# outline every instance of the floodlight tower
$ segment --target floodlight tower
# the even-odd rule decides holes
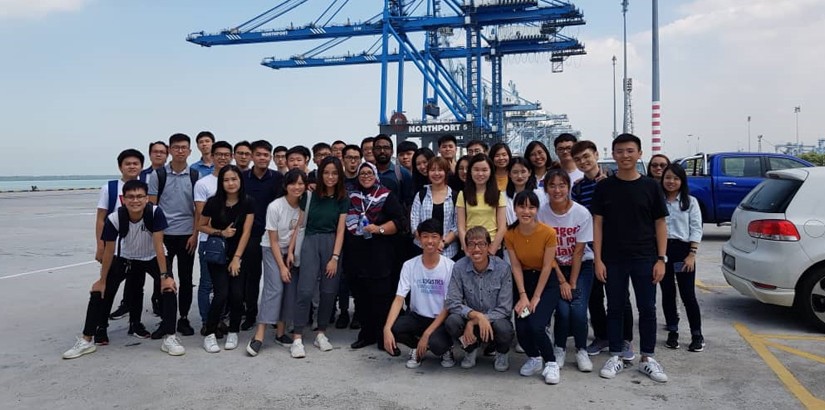
[[[658,0],[652,0],[652,132],[651,136],[652,142],[652,154],[658,153],[662,150],[661,119],[660,79],[659,74],[659,45],[658,4]]]
[[[630,132],[631,123],[630,102],[630,96],[627,66],[627,21],[626,16],[629,4],[628,0],[623,0],[621,4],[622,5],[623,23],[623,80],[624,112],[623,125],[622,129],[624,134]]]

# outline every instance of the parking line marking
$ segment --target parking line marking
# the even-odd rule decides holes
[[[770,346],[801,357],[814,361],[825,364],[825,357],[824,357],[807,352],[779,343],[768,341],[764,341],[765,345]]]
[[[729,285],[710,285],[706,284],[702,281],[699,279],[695,279],[695,283],[696,287],[697,287],[705,293],[710,293],[715,291],[713,289],[731,288],[730,287]]]
[[[754,334],[754,336],[769,339],[792,340],[817,341],[825,341],[825,336],[817,336],[795,335],[773,334]]]
[[[97,262],[93,260],[94,261],[90,261],[73,264],[55,267],[26,272],[4,276],[0,276],[0,280],[26,276],[33,274],[53,271],[71,268],[85,265]]]
[[[733,326],[740,334],[743,339],[745,339],[763,360],[773,371],[789,391],[808,409],[820,409],[825,408],[825,401],[813,396],[799,381],[778,359],[767,347],[765,342],[757,335],[753,333],[743,324],[736,322]]]

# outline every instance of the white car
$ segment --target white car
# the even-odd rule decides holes
[[[822,190],[825,185],[825,167],[791,169],[769,172],[766,179],[753,189],[742,201],[734,212],[731,221],[732,227],[730,240],[723,246],[722,271],[727,282],[741,293],[765,303],[796,308],[821,331],[825,331],[825,197]]]

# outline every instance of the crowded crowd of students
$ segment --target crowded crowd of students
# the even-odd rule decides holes
[[[461,368],[473,368],[480,354],[494,357],[494,369],[508,371],[511,347],[526,356],[518,373],[526,377],[540,374],[547,384],[557,384],[570,347],[579,372],[593,371],[591,357],[608,350],[609,356],[599,373],[602,378],[613,378],[635,360],[633,303],[638,313],[639,371],[662,383],[669,379],[657,360],[656,293],[660,285],[667,332],[666,348],[679,349],[677,289],[686,310],[691,336],[688,351],[704,350],[700,311],[695,294],[695,258],[702,235],[701,211],[688,192],[685,170],[660,153],[650,158],[647,176],[635,168],[642,155],[640,139],[625,133],[611,141],[615,172],[599,166],[596,144],[565,133],[553,140],[556,161],[542,141],[531,141],[521,157],[503,143],[468,142],[462,157],[455,137],[446,134],[437,141],[437,152],[405,140],[397,146],[384,134],[351,145],[341,141],[288,148],[260,141],[231,144],[204,130],[194,140],[202,159],[188,165],[192,141],[183,133],[149,144],[149,167],[140,151],[128,148],[117,157],[122,179],[108,182],[100,191],[95,227],[96,259],[101,263],[100,278],[92,284],[82,335],[62,357],[75,359],[109,343],[108,322],[129,316],[128,335],[161,340],[161,349],[172,356],[186,354],[181,338],[195,335],[190,309],[193,301],[194,261],[198,258],[197,304],[203,349],[211,354],[244,346],[248,356],[258,356],[265,347],[267,329],[273,328],[275,343],[288,347],[291,358],[306,358],[305,336],[321,353],[333,350],[329,327],[359,329],[352,350],[374,345],[394,356],[401,355],[400,344],[410,346],[406,367],[418,368],[430,351],[444,367],[454,367],[458,352]],[[141,324],[146,274],[152,279],[151,309],[161,320],[154,333]],[[121,282],[124,288],[119,306],[112,312]],[[594,338],[588,345],[588,311]]]

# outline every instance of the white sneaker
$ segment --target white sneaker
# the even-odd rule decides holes
[[[161,347],[161,350],[172,356],[180,356],[185,354],[185,348],[181,345],[180,341],[177,336],[178,335],[168,335],[164,337]]]
[[[333,350],[333,347],[326,336],[323,334],[319,333],[316,337],[313,344],[322,351],[324,352]]]
[[[412,369],[420,367],[421,363],[420,359],[418,357],[417,353],[417,349],[411,349],[410,351],[409,358],[405,365],[407,369]]]
[[[239,340],[238,337],[238,333],[235,333],[231,332],[226,335],[226,339],[224,349],[227,350],[234,350],[238,345]]]
[[[306,356],[304,346],[302,342],[302,339],[296,338],[293,342],[290,347],[290,353],[292,358],[303,358]]]
[[[475,367],[476,363],[476,360],[479,348],[475,348],[472,352],[465,352],[464,357],[461,362],[461,367],[465,369],[469,369]]]
[[[646,360],[640,361],[638,368],[639,372],[647,375],[653,380],[657,382],[663,383],[668,381],[668,378],[664,371],[663,367],[654,359],[651,357],[647,357]]]
[[[560,369],[559,365],[555,362],[546,363],[542,372],[546,384],[554,385],[560,383]]]
[[[564,365],[566,357],[566,350],[563,348],[556,346],[553,347],[554,351],[554,355],[556,360],[556,362],[559,368],[560,369],[564,367]]]
[[[89,342],[82,337],[78,337],[74,346],[70,349],[63,353],[62,357],[65,359],[72,359],[77,358],[83,355],[92,353],[96,351],[96,345],[90,340]]]
[[[600,371],[600,376],[603,378],[612,379],[620,372],[624,369],[624,365],[622,360],[618,355],[614,355],[605,363],[603,367]]]
[[[577,350],[576,356],[576,360],[578,368],[581,372],[592,372],[593,367],[592,361],[589,359],[589,355],[586,349],[582,348]]]
[[[494,369],[497,371],[502,372],[509,370],[509,353],[502,353],[496,352],[495,355]]]
[[[452,349],[447,350],[441,357],[441,366],[445,368],[450,368],[454,367],[456,363]]]
[[[213,333],[208,335],[204,338],[203,346],[206,352],[211,353],[216,353],[220,352],[220,348],[217,342],[216,334]]]
[[[524,363],[519,372],[521,376],[529,377],[541,371],[543,366],[542,359],[541,357],[528,357],[527,361]]]

